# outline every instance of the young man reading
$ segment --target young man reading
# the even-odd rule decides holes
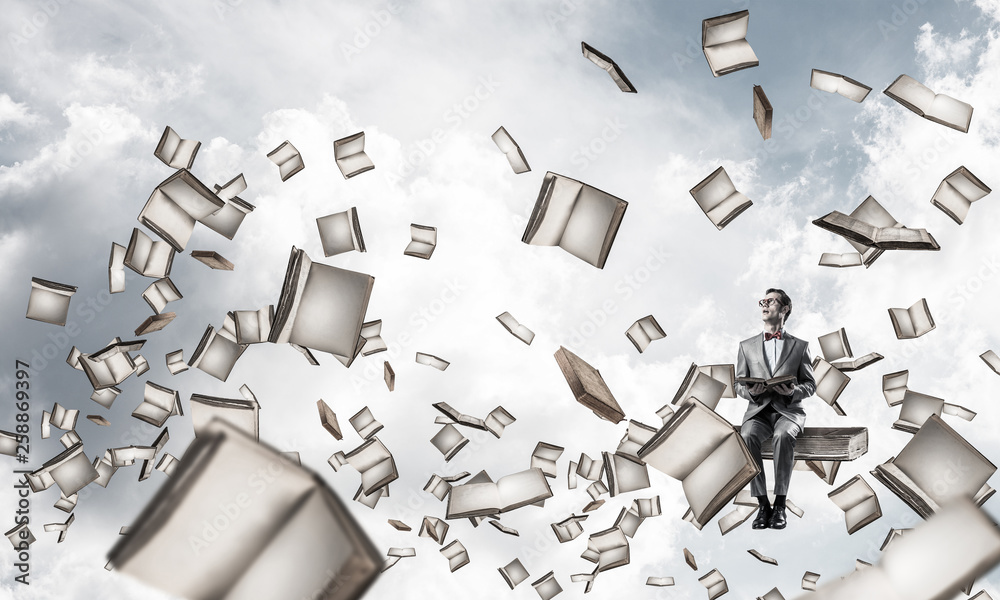
[[[760,508],[752,525],[754,529],[782,529],[786,526],[785,501],[793,467],[795,441],[804,426],[806,416],[801,400],[812,396],[816,386],[807,343],[783,330],[792,309],[791,299],[782,289],[770,288],[758,303],[762,311],[763,332],[740,342],[736,370],[736,394],[750,401],[741,425],[741,434],[750,452],[761,471],[751,482],[751,492],[758,500]],[[774,486],[775,502],[772,507],[769,501],[761,451],[762,443],[773,436]],[[789,376],[790,381],[769,386],[764,383],[741,382],[740,377],[767,380]]]

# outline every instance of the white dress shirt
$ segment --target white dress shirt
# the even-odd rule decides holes
[[[774,370],[782,351],[784,340],[777,338],[771,338],[771,339],[763,342],[764,348],[764,355],[769,371],[773,374]],[[782,336],[784,336],[783,329],[780,330]],[[762,337],[765,335],[762,332]]]

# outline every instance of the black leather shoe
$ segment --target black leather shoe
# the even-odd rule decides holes
[[[761,506],[755,519],[752,524],[752,529],[764,529],[768,528],[772,517],[772,509]]]
[[[775,506],[773,509],[769,519],[767,527],[773,529],[782,529],[786,527],[787,523],[785,511],[785,506]]]

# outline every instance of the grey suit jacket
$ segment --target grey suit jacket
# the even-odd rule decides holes
[[[800,429],[804,426],[806,415],[801,401],[815,394],[816,385],[807,343],[783,331],[782,340],[782,350],[773,373],[767,366],[763,352],[763,332],[740,342],[735,377],[750,377],[767,379],[778,376],[795,375],[798,379],[791,396],[782,396],[772,391],[766,391],[755,398],[749,393],[746,384],[736,383],[735,390],[738,395],[750,401],[743,418],[743,424],[770,404],[782,415],[796,423]]]

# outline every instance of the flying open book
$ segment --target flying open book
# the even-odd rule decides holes
[[[452,487],[447,506],[447,519],[492,515],[516,509],[549,498],[553,495],[543,472],[538,468],[533,468],[503,477],[496,482],[468,483]]]
[[[742,438],[728,421],[697,400],[693,400],[684,404],[664,426],[638,452],[639,458],[654,468],[682,482],[683,491],[692,511],[694,520],[705,525],[745,486],[758,474],[759,470]]]
[[[738,12],[706,19],[702,23],[702,43],[703,51],[714,76],[717,77],[743,69],[759,66],[759,60],[745,38],[748,32],[749,10],[743,10]]]
[[[325,351],[344,359],[348,367],[364,344],[360,334],[374,281],[373,276],[312,262],[304,251],[293,247],[291,252],[280,299],[269,338],[270,343],[292,343],[311,349]]]
[[[519,146],[502,125],[492,136],[492,139],[500,150],[504,153],[511,167],[515,174],[519,174],[527,172],[531,170]]]
[[[832,93],[836,93],[846,98],[858,103],[862,102],[866,97],[872,88],[861,83],[849,77],[839,74],[812,68],[810,80],[810,87],[823,91]]]
[[[876,494],[867,482],[860,475],[856,475],[836,489],[830,492],[828,496],[845,514],[845,521],[849,535],[881,517],[882,513]]]
[[[31,277],[31,289],[26,314],[26,318],[57,325],[65,326],[70,304],[71,297],[76,293],[78,287]]]
[[[864,245],[886,250],[896,249],[901,250],[941,250],[933,236],[924,229],[916,229],[901,227],[879,227],[842,213],[838,211],[833,211],[813,221],[814,225]]]
[[[930,312],[925,298],[922,298],[908,309],[896,308],[888,308],[889,314],[897,339],[915,339],[936,328],[935,322]]]
[[[848,215],[873,226],[883,228],[893,227],[902,228],[903,226],[873,197],[869,196]],[[867,269],[885,250],[861,243],[848,238],[847,241],[861,254],[863,264]]]
[[[317,218],[316,221],[324,253],[327,257],[351,251],[366,252],[362,231],[358,218],[356,207],[352,207],[345,211]]]
[[[375,168],[374,164],[365,152],[365,134],[363,131],[334,141],[335,162],[346,180],[357,175]]]
[[[529,245],[558,246],[573,255],[599,268],[603,268],[627,207],[627,202],[581,182],[547,171],[521,241]]]
[[[175,251],[172,246],[163,241],[154,241],[138,228],[134,228],[125,254],[122,259],[123,265],[144,276],[149,277],[161,278],[169,276]],[[121,287],[124,292],[124,281],[122,276]]]
[[[304,169],[304,163],[300,153],[287,139],[267,155],[270,160],[279,167],[279,173],[280,177],[283,182],[300,171]]]
[[[724,168],[720,166],[711,174],[689,191],[701,209],[718,230],[722,230],[727,224],[752,205],[752,201],[736,189]]]
[[[280,599],[303,597],[347,600],[358,598],[378,575],[382,560],[377,550],[339,499],[317,474],[296,464],[223,421],[216,421],[190,444],[174,474],[163,485],[108,556],[116,571],[129,574],[170,594],[192,599]],[[258,473],[278,468],[281,475],[264,482]],[[205,523],[224,521],[228,525],[207,531]]]
[[[935,94],[932,90],[908,75],[902,74],[888,87],[884,90],[885,94],[913,112],[926,119],[966,133],[968,132],[974,107],[945,94]]]
[[[841,268],[845,267],[862,266],[863,263],[861,254],[857,252],[841,253],[843,254],[831,253],[822,253],[818,266],[824,266]]]
[[[884,463],[875,467],[870,473],[917,513],[926,518],[957,497],[968,497],[981,506],[996,491],[987,483],[997,467],[946,423],[936,414],[930,416],[898,454]],[[941,485],[941,481],[947,481],[947,485]]]
[[[941,181],[930,202],[941,210],[956,222],[961,225],[967,215],[972,203],[990,194],[992,190],[962,165]]]
[[[182,139],[170,126],[166,126],[164,131],[154,151],[154,156],[169,167],[177,169],[190,169],[201,146],[200,141]]]

